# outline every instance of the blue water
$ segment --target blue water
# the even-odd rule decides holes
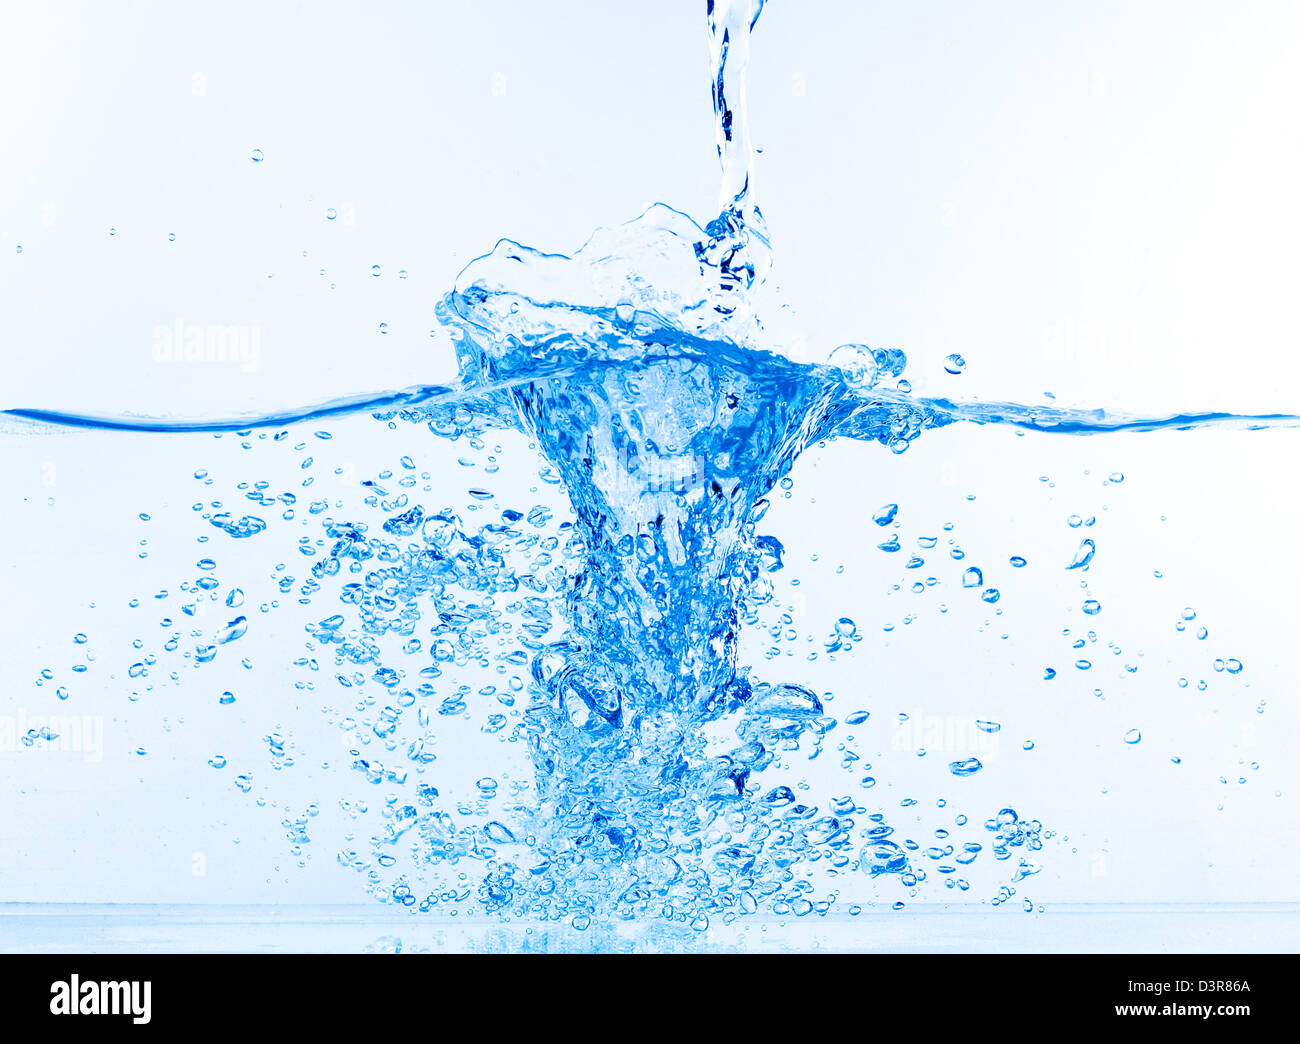
[[[494,428],[523,432],[568,500],[572,518],[557,519],[545,502],[496,510],[489,485],[470,492],[486,509],[474,516],[407,493],[407,458],[390,479],[365,483],[368,510],[343,518],[326,499],[303,504],[327,539],[298,594],[312,610],[305,655],[328,666],[344,695],[366,692],[340,790],[361,778],[383,790],[338,858],[378,900],[428,910],[468,904],[497,914],[563,920],[580,929],[608,919],[667,920],[703,930],[713,918],[854,910],[877,894],[878,879],[897,881],[897,901],[976,886],[991,903],[1020,902],[1051,832],[1029,808],[991,807],[939,830],[927,844],[902,836],[872,796],[875,769],[852,765],[850,793],[815,792],[800,784],[798,764],[844,742],[870,711],[829,711],[822,693],[740,661],[740,636],[772,603],[785,548],[762,524],[773,493],[806,448],[834,437],[878,444],[862,451],[901,454],[927,430],[964,422],[1070,435],[1208,427],[1257,429],[1300,424],[1296,415],[1183,414],[1161,417],[913,396],[903,351],[842,344],[820,365],[796,364],[764,326],[760,295],[773,250],[757,201],[744,105],[744,68],[761,1],[709,3],[713,106],[723,175],[719,216],[703,226],[662,203],[620,227],[598,231],[575,255],[545,254],[506,239],[467,267],[437,308],[458,352],[458,381],[263,415],[198,422],[13,410],[10,422],[161,433],[282,430],[360,411],[455,444],[478,444]],[[528,748],[533,786],[509,795],[488,775],[476,780],[477,802],[444,800],[436,750],[441,720],[465,717]],[[226,619],[188,648],[174,641],[165,653],[209,663],[248,633],[237,577],[217,580],[217,561],[204,560],[194,596],[217,601]],[[268,539],[262,515],[213,506],[200,517],[231,540]],[[890,552],[897,504],[860,522]],[[826,647],[833,654],[861,640],[854,620],[841,617]],[[1001,596],[972,565],[959,581],[991,605]],[[1087,571],[1097,546],[1089,537],[1062,569]],[[951,761],[947,773],[960,780],[985,768],[975,755]],[[307,816],[286,821],[290,845],[299,851],[310,833]],[[239,492],[270,510],[297,503],[258,489]],[[287,736],[270,736],[271,757],[285,759]],[[959,375],[966,361],[953,355],[946,368]]]

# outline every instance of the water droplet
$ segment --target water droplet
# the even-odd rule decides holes
[[[976,588],[983,585],[983,578],[982,571],[976,567],[969,567],[963,573],[961,579],[962,586],[966,588]]]
[[[879,526],[885,526],[893,522],[897,515],[899,505],[890,503],[883,506],[876,511],[872,516],[872,520]]]
[[[251,160],[255,163],[261,163],[264,158],[264,152],[260,149],[253,149],[251,153]]]
[[[838,368],[841,372],[841,377],[845,384],[856,390],[865,390],[870,388],[878,381],[879,369],[875,355],[869,347],[857,344],[844,344],[834,349],[828,359],[828,365]]]
[[[263,532],[266,528],[266,522],[261,518],[254,516],[242,516],[236,520],[228,511],[214,515],[209,521],[212,525],[222,530],[235,539],[245,539]],[[212,567],[200,564],[200,568],[210,568]]]
[[[1127,731],[1124,735],[1123,739],[1125,743],[1130,745],[1139,743],[1142,737],[1140,731],[1135,728]]]
[[[230,622],[216,634],[215,638],[216,644],[226,644],[240,638],[247,632],[248,624],[246,617],[240,616]]]
[[[966,366],[966,360],[959,354],[950,354],[944,361],[944,367],[947,373],[954,375],[958,375],[962,373]]]
[[[887,873],[900,874],[908,870],[909,862],[906,852],[895,843],[887,840],[878,840],[869,843],[862,849],[859,858],[859,867],[872,877]]]
[[[1087,537],[1080,544],[1074,556],[1067,569],[1077,569],[1086,568],[1092,560],[1096,551],[1095,541]]]
[[[498,821],[491,821],[486,824],[483,829],[488,838],[495,843],[502,844],[515,843],[516,839],[514,834],[503,824]]]
[[[800,719],[815,717],[823,713],[823,705],[814,692],[802,686],[791,684],[757,686],[747,705],[748,712],[755,717],[770,717]]]
[[[980,771],[984,767],[978,758],[971,757],[965,759],[951,762],[948,767],[950,772],[954,775],[960,777],[970,776]]]
[[[793,803],[795,799],[792,790],[787,786],[782,785],[773,788],[766,793],[761,800],[766,804],[773,807],[781,807]]]
[[[1088,615],[1094,616],[1100,613],[1102,607],[1100,602],[1094,599],[1089,599],[1084,601],[1082,607],[1082,611]]]

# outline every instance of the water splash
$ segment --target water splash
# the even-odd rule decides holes
[[[893,879],[915,893],[928,879],[965,891],[976,862],[1011,863],[995,903],[1040,869],[1032,857],[1052,831],[1006,807],[925,848],[896,830],[863,796],[804,794],[790,768],[796,752],[818,758],[830,732],[866,725],[867,710],[837,716],[797,678],[767,677],[739,660],[741,627],[771,603],[784,547],[759,529],[771,496],[806,447],[832,437],[874,442],[901,454],[925,431],[960,422],[1075,435],[1201,427],[1259,428],[1300,424],[1294,415],[1183,414],[1161,417],[912,396],[902,351],[844,344],[822,365],[794,364],[764,327],[755,301],[771,264],[770,239],[754,194],[754,161],[744,104],[744,68],[763,0],[710,0],[708,12],[712,94],[722,178],[720,214],[704,226],[660,203],[621,227],[599,231],[574,255],[547,254],[505,239],[465,269],[436,310],[457,348],[457,381],[257,416],[188,421],[11,410],[8,422],[150,432],[223,432],[306,423],[360,411],[471,444],[493,428],[520,430],[534,441],[572,514],[561,520],[544,503],[473,525],[446,506],[414,503],[371,481],[366,492],[381,521],[333,517],[326,502],[312,502],[325,542],[298,594],[305,604],[330,598],[332,611],[308,625],[307,657],[332,660],[341,689],[378,691],[362,717],[339,722],[355,739],[348,771],[387,793],[366,840],[338,854],[380,900],[426,910],[472,900],[488,911],[566,921],[583,930],[596,918],[659,919],[704,931],[712,917],[822,913],[859,892],[845,877]],[[452,805],[433,783],[441,723],[470,714],[483,732],[526,744],[533,769],[530,798],[505,805],[497,778],[477,778],[473,800]],[[226,622],[195,641],[193,663],[209,663],[249,631],[246,616],[221,616]],[[205,520],[232,540],[266,539],[264,518],[216,511]],[[283,821],[293,851],[311,842],[310,808]],[[838,619],[826,650],[846,654],[859,637],[853,620]],[[265,737],[276,770],[292,767],[292,741],[278,731]],[[973,565],[960,580],[990,604],[1000,597]],[[974,755],[947,764],[957,780],[978,775],[985,765]],[[505,677],[473,687],[455,677],[491,666]],[[1087,538],[1067,568],[1086,570],[1097,546]],[[899,505],[888,503],[870,517],[881,528],[895,525]],[[846,754],[844,763],[868,792],[877,779]],[[458,877],[466,861],[481,867],[470,887]],[[247,794],[257,783],[243,772],[234,784]],[[818,884],[791,868],[825,870]],[[956,376],[967,364],[954,354],[946,368]],[[151,664],[140,660],[130,676],[144,680]],[[232,589],[224,604],[237,609],[245,595]],[[417,654],[429,662],[412,673],[404,666]],[[1001,726],[980,720],[975,730],[989,736]],[[486,503],[493,490],[475,487],[470,497]],[[218,598],[215,577],[196,588]],[[901,549],[895,532],[879,548]]]
[[[700,260],[718,273],[719,308],[729,310],[736,306],[724,298],[741,296],[764,279],[771,264],[770,239],[754,192],[755,152],[749,137],[745,91],[745,75],[750,49],[750,36],[764,5],[764,0],[708,0],[707,19],[713,75],[711,86],[717,146],[722,172],[719,216],[706,229],[710,239],[695,246]]]

